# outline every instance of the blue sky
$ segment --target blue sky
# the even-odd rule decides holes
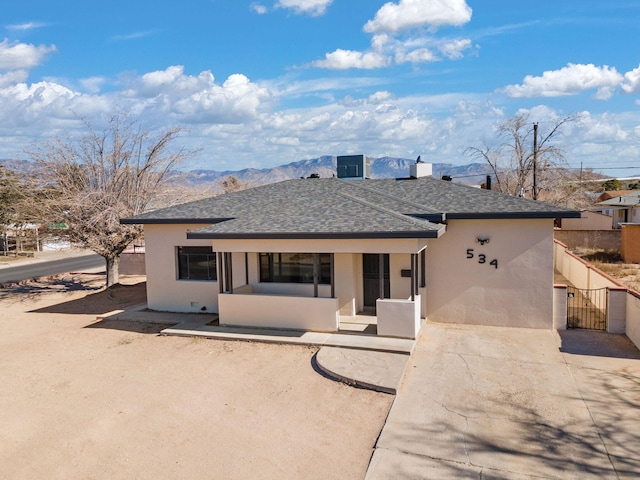
[[[255,0],[194,0],[182,3],[157,0],[94,2],[83,0],[27,0],[3,3],[0,43],[0,158],[19,158],[31,144],[56,135],[82,133],[82,116],[98,127],[107,115],[122,110],[134,112],[146,128],[185,127],[181,143],[201,150],[189,167],[222,170],[273,166],[318,156],[363,153],[372,157],[393,156],[459,164],[471,163],[466,148],[494,142],[496,125],[517,113],[527,113],[542,129],[568,114],[580,114],[580,120],[566,128],[558,142],[564,146],[569,164],[625,176],[640,174],[640,0],[605,2],[599,0],[516,2],[509,0]]]

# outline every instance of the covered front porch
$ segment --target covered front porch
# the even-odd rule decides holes
[[[213,248],[218,252],[218,308],[220,326],[264,328],[365,335],[415,339],[424,317],[424,261],[426,241],[414,239],[395,239],[395,243],[386,246],[392,253],[353,252],[345,242],[325,242],[312,248],[308,241],[280,242],[276,245],[265,245],[268,241],[260,242],[259,249],[254,245],[245,245],[248,249],[240,252],[240,244],[215,240]],[[371,279],[371,269],[365,265],[373,260],[379,264],[375,279]],[[370,240],[369,250],[382,248],[381,242]],[[293,277],[296,282],[268,281],[273,278],[280,280]],[[280,257],[288,259],[286,265]]]

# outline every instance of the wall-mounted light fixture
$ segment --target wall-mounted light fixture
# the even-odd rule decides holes
[[[490,238],[486,237],[487,238],[477,237],[476,240],[476,242],[480,243],[480,245],[482,245],[486,244],[490,242]]]

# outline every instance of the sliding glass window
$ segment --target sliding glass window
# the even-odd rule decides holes
[[[192,247],[180,246],[177,249],[178,279],[183,280],[198,280],[213,281],[217,280],[216,260],[216,256],[211,247],[196,246]]]
[[[314,283],[314,254],[310,253],[260,253],[260,282],[291,283]],[[327,253],[316,254],[317,262],[318,284],[331,284],[331,254]]]

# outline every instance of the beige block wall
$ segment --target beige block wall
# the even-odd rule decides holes
[[[122,275],[146,275],[145,266],[145,253],[123,253],[120,258],[119,273]]]
[[[561,225],[563,230],[611,230],[613,227],[613,219],[611,216],[596,212],[583,211],[580,218],[565,218],[561,220]]]
[[[519,220],[452,220],[448,222],[447,233],[439,239],[430,241],[427,250],[427,317],[429,321],[486,325],[553,329],[553,219]],[[475,240],[479,238],[490,238],[489,243],[482,246]],[[498,269],[489,264],[494,259],[498,261]],[[473,258],[467,258],[467,249],[472,249]],[[485,263],[480,263],[480,254],[485,255]]]
[[[620,230],[615,230],[611,229],[605,230],[560,230],[556,229],[554,232],[554,238],[572,248],[581,247],[599,249],[610,249],[619,250],[621,247],[621,234]]]
[[[145,265],[147,276],[147,303],[149,308],[161,311],[184,312],[200,312],[203,306],[207,312],[218,312],[217,296],[219,283],[208,281],[177,280],[176,246],[211,246],[211,240],[187,240],[186,235],[187,230],[200,228],[204,225],[145,225]],[[234,256],[234,261],[240,262],[240,256]],[[236,276],[233,284],[242,280]]]
[[[624,225],[622,228],[622,242],[621,251],[623,258],[626,263],[640,263],[640,225]]]

